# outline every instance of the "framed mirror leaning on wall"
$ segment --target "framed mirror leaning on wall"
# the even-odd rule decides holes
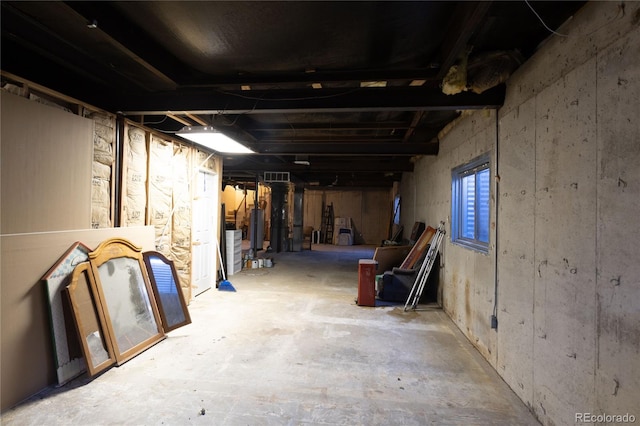
[[[120,365],[161,340],[165,337],[160,316],[146,270],[140,248],[125,239],[115,238],[104,241],[89,255],[90,263],[96,282],[97,292],[101,301],[108,331],[114,351],[117,364]]]
[[[83,262],[74,267],[69,283],[66,288],[66,293],[69,299],[86,366],[90,376],[94,376],[105,370],[116,363],[113,347],[107,331],[106,319],[100,306],[100,302],[95,297],[96,285],[91,267],[89,262]]]
[[[162,253],[154,251],[143,252],[143,257],[158,306],[163,326],[164,331],[167,332],[191,323],[191,320],[185,299],[180,284],[179,278],[173,261],[164,256]]]

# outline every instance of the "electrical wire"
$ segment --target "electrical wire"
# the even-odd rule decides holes
[[[545,28],[550,32],[556,35],[563,37],[568,37],[568,35],[559,33],[551,29],[544,21],[541,16],[540,16],[529,2],[528,0],[524,0],[524,1],[536,16]]]
[[[215,90],[218,92],[225,95],[235,96],[241,98],[250,100],[263,101],[296,101],[305,100],[324,99],[337,97],[344,96],[357,91],[361,90],[363,88],[353,88],[355,89],[348,90],[344,92],[327,95],[315,96],[304,97],[288,98],[269,98],[249,96],[231,92],[220,90]]]
[[[151,124],[160,124],[166,121],[167,120],[167,116],[165,115],[163,119],[159,121],[153,122],[147,121],[143,121],[142,125]]]

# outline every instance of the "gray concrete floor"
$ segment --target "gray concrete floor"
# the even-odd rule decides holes
[[[344,247],[314,245],[313,250],[295,253],[259,254],[274,258],[274,268],[248,269],[227,278],[238,292],[220,291],[214,288],[201,294],[189,306],[193,323],[168,334],[167,338],[121,366],[112,368],[94,379],[81,377],[62,387],[49,389],[2,415],[2,425],[175,425],[196,424],[219,425],[539,425],[525,406],[464,337],[445,313],[436,306],[422,305],[415,311],[403,312],[403,306],[363,307],[356,306],[358,258],[372,258],[373,248],[364,246]]]

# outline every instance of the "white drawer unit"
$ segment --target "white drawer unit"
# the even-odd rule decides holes
[[[226,271],[227,275],[232,275],[241,271],[242,267],[242,230],[225,230],[226,244]]]

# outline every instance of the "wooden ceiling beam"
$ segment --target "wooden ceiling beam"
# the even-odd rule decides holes
[[[194,124],[193,123],[187,120],[176,115],[171,113],[167,113],[166,116],[186,126],[191,126]]]
[[[194,114],[188,112],[183,113],[189,118],[202,126],[206,126],[211,125],[198,116]]]

